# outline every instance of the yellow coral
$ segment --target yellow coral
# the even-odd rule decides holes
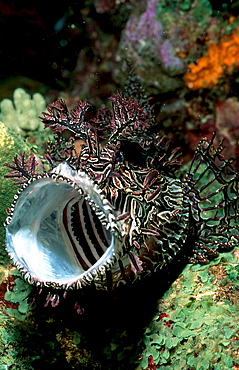
[[[189,64],[188,68],[191,71],[185,74],[185,81],[186,85],[189,89],[194,90],[201,88],[211,88],[215,87],[225,71],[231,72],[234,68],[239,67],[239,40],[238,29],[233,34],[224,37],[221,42],[216,45],[211,43],[208,44],[208,54],[198,59],[197,64]]]

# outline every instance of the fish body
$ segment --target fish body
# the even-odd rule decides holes
[[[51,126],[57,135],[55,142],[50,144],[46,159],[52,169],[44,172],[42,162],[32,154],[26,159],[24,153],[14,159],[14,164],[6,164],[11,170],[10,176],[23,182],[22,188],[17,192],[6,222],[6,248],[12,259],[27,281],[40,289],[45,287],[54,292],[58,290],[80,289],[89,284],[96,289],[111,290],[123,284],[129,283],[171,264],[182,249],[189,245],[191,262],[206,262],[217,255],[218,251],[231,248],[238,243],[238,198],[238,173],[233,169],[231,159],[227,160],[222,156],[223,144],[214,149],[213,139],[209,142],[204,139],[200,142],[187,173],[181,181],[175,174],[179,164],[177,151],[169,149],[167,140],[152,132],[153,117],[149,106],[132,97],[117,94],[111,98],[112,109],[102,108],[92,122],[85,119],[90,106],[87,102],[78,102],[73,110],[69,111],[62,99],[48,106],[48,112],[44,113],[42,119],[46,126]],[[66,130],[70,135],[70,140],[65,138]]]

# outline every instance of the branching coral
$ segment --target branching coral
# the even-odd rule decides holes
[[[185,74],[185,81],[186,85],[189,89],[194,90],[201,88],[211,88],[215,87],[218,83],[224,72],[228,71],[229,72],[233,71],[234,68],[238,68],[239,64],[239,32],[237,28],[231,35],[227,35],[223,37],[222,41],[217,44],[208,43],[208,54],[198,59],[197,64],[189,64],[188,69],[191,71]]]
[[[46,103],[44,97],[39,93],[35,93],[31,99],[30,95],[22,88],[17,88],[13,94],[13,101],[9,99],[3,99],[0,104],[1,111],[0,116],[1,120],[9,127],[22,136],[26,136],[29,131],[43,130],[43,125],[38,117],[41,113],[46,107]]]

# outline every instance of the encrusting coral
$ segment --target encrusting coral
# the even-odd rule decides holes
[[[238,369],[239,360],[238,351],[238,279],[238,248],[234,252],[224,253],[208,265],[201,266],[197,265],[193,266],[187,265],[183,272],[159,301],[157,313],[145,330],[143,358],[137,370],[155,370],[159,368],[165,370],[175,369],[179,370],[188,369],[202,370],[211,369],[217,370],[226,369]]]
[[[46,107],[46,102],[43,96],[39,93],[34,93],[31,99],[30,95],[22,88],[17,88],[13,94],[13,101],[10,99],[3,99],[0,104],[0,110],[1,108],[0,117],[1,121],[5,123],[9,127],[22,136],[27,136],[28,132],[39,130],[41,131],[44,128],[41,121],[38,117],[41,113]]]
[[[156,14],[158,4],[157,0],[141,1],[141,6],[135,9],[130,16],[122,33],[117,53],[116,59],[120,66],[113,71],[115,79],[120,81],[125,75],[125,70],[126,66],[124,62],[126,59],[130,61],[140,77],[141,81],[147,92],[150,95],[160,92],[171,91],[176,89],[182,84],[182,80],[177,77],[185,72],[186,66],[183,60],[176,55],[171,39],[165,37],[165,33],[163,25],[159,19],[157,19]],[[138,9],[145,9],[139,15]]]
[[[6,216],[5,210],[9,205],[9,203],[12,199],[16,191],[15,186],[11,186],[13,185],[3,177],[8,172],[6,167],[2,165],[11,159],[13,153],[24,152],[29,153],[30,148],[21,137],[8,127],[4,123],[0,122],[0,166],[2,175],[0,181],[0,203],[1,205],[0,222],[2,226]],[[4,249],[5,239],[5,232],[3,227],[0,227],[0,233],[1,259],[0,263],[3,263],[3,259],[2,252],[6,256]]]
[[[203,56],[197,60],[197,64],[189,64],[188,68],[191,70],[185,74],[185,81],[186,85],[189,89],[194,90],[201,88],[214,88],[218,83],[220,79],[226,71],[231,72],[239,66],[239,32],[237,28],[231,35],[225,35],[222,40],[219,44],[208,43],[208,50],[207,55]]]

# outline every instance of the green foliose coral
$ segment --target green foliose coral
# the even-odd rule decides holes
[[[12,290],[8,290],[5,292],[4,299],[9,302],[17,304],[17,308],[6,308],[6,313],[11,317],[13,317],[21,321],[23,321],[26,319],[29,308],[28,297],[31,291],[31,286],[27,283],[20,277],[20,273],[16,270],[12,270],[14,271],[10,274],[18,276],[14,281],[14,285]]]
[[[8,168],[3,165],[6,163],[11,163],[14,156],[22,152],[30,153],[30,148],[21,137],[3,123],[0,122],[0,167],[1,171],[0,184],[0,202],[1,206],[0,219],[0,263],[3,264],[7,261],[6,253],[4,249],[5,241],[5,233],[4,229],[3,224],[7,216],[6,210],[12,202],[12,201],[17,189],[13,184],[13,181],[12,181],[3,177],[9,172]]]
[[[221,369],[232,369],[239,364],[238,346],[239,342],[238,332],[239,328],[238,310],[239,306],[238,249],[233,252],[222,253],[217,259],[205,266],[195,265],[188,265],[180,276],[174,283],[159,302],[157,314],[146,329],[144,339],[145,348],[140,366],[136,369],[148,369],[149,360],[157,367],[167,370],[172,369],[179,370],[188,369],[192,370]]]

